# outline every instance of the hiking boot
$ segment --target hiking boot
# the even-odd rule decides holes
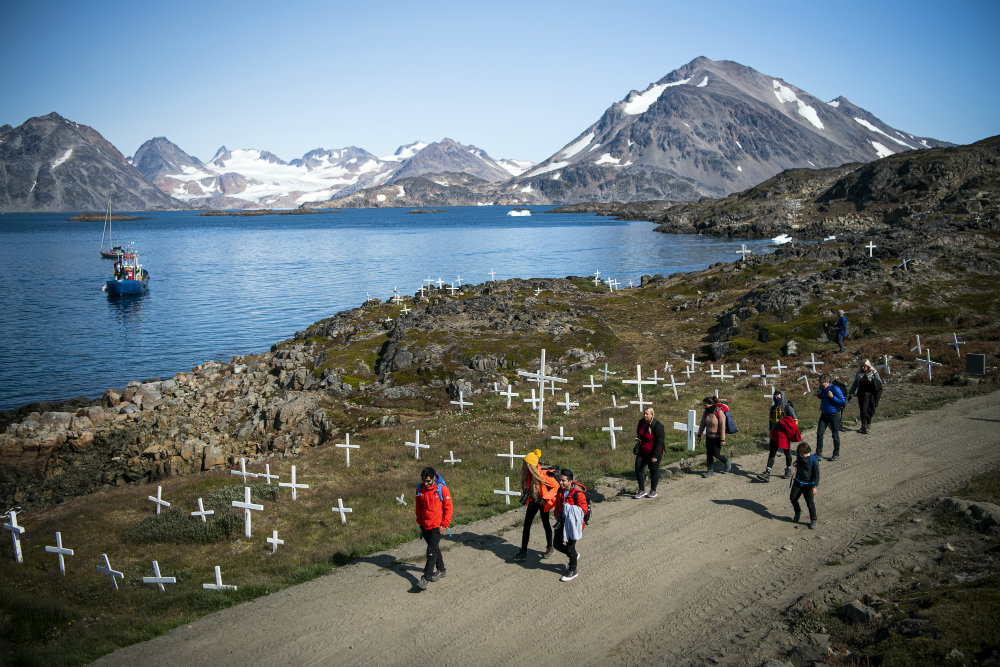
[[[574,579],[578,576],[578,572],[575,570],[570,570],[561,577],[560,581],[565,582],[570,581]]]
[[[714,475],[714,471],[712,468],[708,468],[701,476],[704,478],[710,477],[710,476]]]
[[[831,461],[835,461],[839,460],[840,456],[836,454],[829,459]]]
[[[640,499],[647,496],[647,492],[644,490],[640,489],[637,493],[633,495],[633,499]]]
[[[783,474],[782,479],[788,479],[791,477],[792,473],[792,468],[790,467],[786,467]]]
[[[647,498],[653,499],[657,497],[658,495],[656,491],[651,491],[647,494]]]
[[[438,581],[446,576],[446,570],[440,570],[433,573],[428,579],[428,581],[433,582]]]
[[[550,546],[546,548],[546,551],[539,557],[542,559],[546,559],[552,556],[555,552],[554,547]]]
[[[795,511],[793,517],[793,523],[798,523],[800,519],[800,511]]]
[[[527,550],[520,550],[512,559],[513,562],[524,562],[527,558]]]
[[[724,466],[722,472],[725,473],[729,473],[731,470],[732,464],[731,460],[727,459],[724,464]]]
[[[809,529],[815,529],[817,526],[817,521],[815,520],[811,520],[809,524]]]
[[[417,585],[421,590],[426,590],[429,584],[428,579],[425,577],[423,575],[417,583]]]
[[[757,478],[759,481],[767,483],[770,479],[770,470],[767,470],[762,473],[757,475]]]

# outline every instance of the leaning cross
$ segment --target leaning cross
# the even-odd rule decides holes
[[[189,514],[192,516],[199,516],[204,524],[207,522],[206,515],[214,514],[214,510],[205,510],[203,504],[203,500],[200,496],[198,499],[198,511],[192,512]]]
[[[927,359],[916,359],[917,362],[922,363],[926,363],[928,370],[928,376],[929,380],[932,380],[932,365],[942,366],[941,363],[932,361],[930,357],[931,352],[930,348],[926,348]]]
[[[296,500],[296,493],[297,489],[304,489],[309,488],[309,485],[296,483],[296,467],[294,464],[291,468],[291,483],[279,482],[279,487],[289,487],[292,491],[292,501]]]
[[[961,354],[959,346],[967,343],[964,341],[959,341],[957,337],[957,333],[953,332],[953,336],[954,342],[947,343],[948,346],[953,346],[958,356],[961,357]]]
[[[685,367],[685,368],[682,372],[686,375],[689,380],[690,376],[695,373],[694,367],[690,365]]]
[[[353,512],[352,508],[347,508],[343,506],[342,498],[338,498],[337,507],[333,507],[332,510],[334,512],[339,512],[342,524],[346,524],[346,514]]]
[[[561,441],[571,441],[575,439],[571,436],[565,436],[563,431],[564,427],[560,425],[559,430],[559,436],[550,436],[550,439],[553,439]]]
[[[505,477],[505,486],[504,490],[493,490],[494,494],[502,495],[505,496],[506,505],[510,505],[510,498],[513,496],[519,496],[521,495],[519,491],[510,491],[510,481],[509,477]]]
[[[117,578],[124,580],[124,572],[113,570],[110,565],[110,564],[107,554],[102,554],[104,566],[96,566],[96,569],[100,572],[109,576],[116,590],[118,590],[118,585]]]
[[[57,531],[56,534],[56,546],[45,546],[45,551],[51,553],[57,554],[59,563],[60,572],[65,576],[65,567],[64,556],[74,556],[74,550],[63,547],[62,542],[61,533]]]
[[[804,375],[797,379],[805,382],[806,386],[806,390],[805,394],[811,393],[811,389],[809,383],[809,379],[807,375]]]
[[[909,351],[917,351],[919,355],[921,353],[922,355],[923,351],[921,344],[920,336],[918,335],[916,336],[916,340],[917,344]]]
[[[142,577],[142,583],[155,584],[158,586],[160,591],[165,591],[164,584],[168,583],[172,584],[176,583],[176,577],[166,577],[162,576],[159,568],[158,561],[152,561],[154,573],[154,577]]]
[[[3,523],[3,529],[9,531],[12,537],[16,563],[23,563],[23,558],[20,541],[20,537],[26,530],[17,524],[16,513],[15,509],[8,512],[9,519],[9,523]]]
[[[597,371],[604,374],[604,380],[606,383],[608,379],[608,375],[614,375],[618,372],[608,370],[608,363],[605,363],[604,368]]]
[[[613,404],[610,409],[627,409],[630,407],[627,405],[618,405],[617,402],[616,395],[612,393]]]
[[[507,454],[501,453],[496,456],[504,458],[509,458],[510,464],[510,469],[513,470],[514,468],[514,460],[518,458],[523,458],[524,455],[514,453],[514,443],[511,439],[509,446],[509,453]]]
[[[360,445],[352,445],[350,442],[350,434],[346,432],[345,437],[345,443],[335,443],[335,447],[344,448],[346,456],[346,467],[350,468],[350,449],[360,449]]]
[[[613,418],[609,418],[609,425],[606,427],[602,427],[601,430],[610,434],[611,447],[612,451],[616,449],[616,437],[615,432],[623,430],[623,427],[615,426]]]
[[[420,431],[416,429],[415,442],[406,442],[404,445],[414,447],[415,459],[419,459],[419,449],[424,448],[429,449],[429,445],[420,443]]]
[[[679,383],[675,381],[673,374],[670,375],[671,383],[665,383],[661,386],[667,387],[671,387],[675,396],[675,400],[679,400],[679,396],[677,390],[677,386],[684,386],[686,383],[683,382]]]
[[[263,511],[264,507],[262,504],[255,504],[251,502],[251,492],[249,487],[244,487],[244,501],[232,501],[233,508],[240,508],[244,510],[244,517],[245,537],[251,538],[251,510]]]
[[[815,353],[810,353],[811,357],[811,361],[807,362],[804,362],[804,365],[809,366],[814,374],[818,374],[817,366],[824,365],[824,362],[820,361],[816,361],[815,357]]]
[[[156,504],[156,513],[157,515],[161,514],[162,507],[169,507],[170,503],[166,501],[161,499],[162,487],[158,485],[157,490],[157,496],[148,496],[148,499]]]
[[[230,470],[231,474],[241,476],[243,483],[246,484],[247,478],[255,478],[258,476],[254,473],[248,473],[245,468],[245,458],[240,458],[240,470]]]
[[[883,363],[877,367],[885,370],[886,376],[890,375],[890,371],[889,356],[884,354],[883,359]]]
[[[695,424],[696,416],[696,410],[688,410],[688,419],[686,424],[677,422],[672,423],[675,430],[686,431],[687,435],[687,451],[694,451],[695,447],[695,440],[697,429]]]
[[[203,589],[220,590],[237,590],[237,586],[233,585],[226,585],[222,584],[221,569],[219,565],[214,566],[215,576],[215,584],[207,583],[203,583]]]

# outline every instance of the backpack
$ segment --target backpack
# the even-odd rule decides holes
[[[738,429],[732,416],[729,407],[723,403],[717,403],[717,408],[721,409],[725,414],[726,420],[725,432],[728,434],[737,433]]]
[[[441,489],[446,485],[440,473],[436,473],[435,482],[437,486],[436,487],[437,492],[442,503],[443,503],[443,493]],[[422,496],[424,487],[422,483],[418,484],[415,493],[415,497]]]
[[[583,493],[587,503],[587,510],[584,515],[584,524],[588,526],[591,519],[593,507],[593,501],[591,495],[586,486],[576,481],[572,481],[572,486],[577,488],[576,490]]]
[[[841,389],[841,391],[846,400],[848,393],[848,388],[845,383],[838,378],[834,378],[831,383]],[[845,405],[839,409],[839,412],[843,413],[846,408],[846,401]]]

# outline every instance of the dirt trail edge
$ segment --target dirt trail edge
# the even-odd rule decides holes
[[[415,541],[352,563],[327,576],[200,619],[157,638],[103,656],[94,665],[448,665],[757,664],[788,647],[777,642],[779,612],[806,594],[867,569],[907,547],[897,539],[858,552],[858,545],[893,531],[889,524],[916,504],[949,493],[973,476],[1000,464],[1000,393],[992,393],[891,422],[876,422],[873,435],[843,432],[841,460],[822,463],[818,530],[791,523],[787,482],[757,483],[747,474],[717,475],[706,480],[694,474],[661,486],[659,499],[601,502],[580,544],[580,576],[569,584],[558,581],[566,557],[539,560],[536,551],[521,565],[506,562],[519,545],[521,510],[453,529],[454,535],[442,542],[449,575],[422,593],[414,585],[422,567],[423,542]],[[740,458],[740,468],[756,472],[762,469],[766,453]],[[541,528],[536,522],[531,547],[545,546]],[[815,430],[803,435],[814,446]],[[833,452],[828,432],[825,453]]]

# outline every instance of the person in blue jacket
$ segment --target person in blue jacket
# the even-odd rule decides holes
[[[837,319],[834,330],[834,341],[838,346],[838,353],[844,353],[843,342],[847,333],[847,321],[845,313],[843,310],[837,310],[838,319]]]
[[[839,459],[840,443],[841,410],[846,404],[846,398],[841,390],[836,384],[832,383],[829,377],[825,376],[821,379],[820,387],[816,397],[821,400],[821,412],[819,422],[817,426],[816,447],[816,456],[822,456],[824,434],[828,427],[832,432],[834,448],[832,457],[828,460],[835,461]]]

